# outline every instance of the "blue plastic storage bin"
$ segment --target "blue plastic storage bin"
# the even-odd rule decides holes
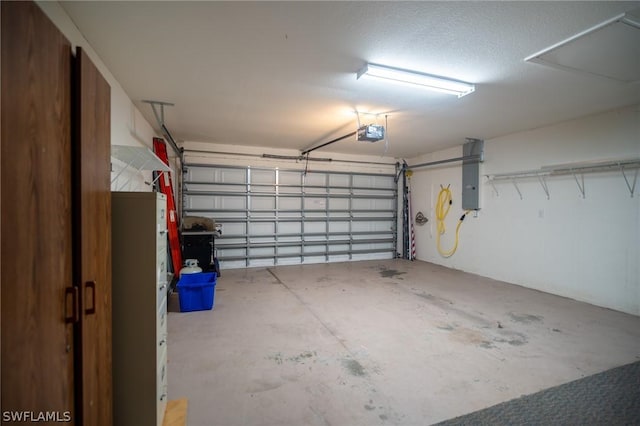
[[[180,312],[187,312],[213,309],[216,280],[217,277],[215,272],[211,273],[204,273],[182,274],[177,286],[179,296]]]

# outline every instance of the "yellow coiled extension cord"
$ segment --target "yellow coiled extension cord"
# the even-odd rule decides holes
[[[437,247],[440,254],[444,257],[450,257],[456,252],[459,240],[459,231],[462,223],[466,216],[471,211],[468,210],[461,216],[456,227],[454,247],[448,251],[442,251],[440,238],[446,231],[445,221],[447,214],[448,214],[452,204],[452,196],[448,185],[446,188],[441,186],[437,201],[435,213],[436,213],[437,227]]]

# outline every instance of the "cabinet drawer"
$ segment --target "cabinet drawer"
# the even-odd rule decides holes
[[[160,311],[159,310],[163,303],[167,304],[166,303],[167,296],[168,290],[168,285],[166,281],[166,279],[164,283],[158,283],[157,286],[157,290],[156,299],[157,303],[156,306],[156,310]]]
[[[158,231],[157,235],[157,239],[156,243],[158,250],[162,249],[166,249],[168,236],[168,230],[166,229],[162,229]],[[160,226],[159,224],[158,227]]]
[[[167,383],[167,352],[166,348],[159,353],[159,357],[157,367],[157,373],[158,395],[161,396],[160,392],[162,385]]]
[[[165,330],[161,331],[157,336],[157,351],[159,355],[163,352],[166,352],[168,335],[165,328]],[[158,357],[158,360],[160,360],[160,357]]]
[[[166,351],[167,343],[167,335],[166,333],[162,333],[162,334],[158,336],[157,345],[157,346],[159,353]]]
[[[167,403],[168,395],[167,366],[167,353],[165,349],[162,354],[161,360],[158,365],[157,378],[157,392],[156,396],[157,400],[157,415],[158,425],[162,425]]]
[[[158,247],[163,247],[167,245],[167,239],[168,235],[167,222],[165,215],[165,207],[162,207],[162,211],[160,207],[158,209],[158,217],[162,214],[162,219],[158,218],[158,221],[156,224],[157,234],[157,239]]]
[[[165,373],[161,374],[164,366],[166,366],[167,354],[168,353],[166,345],[162,345],[164,346],[159,346],[156,354],[156,358],[155,362],[157,379],[159,384],[163,376],[166,376],[166,367],[165,369]]]
[[[157,314],[157,336],[167,335],[167,298],[165,297],[160,303],[160,307]]]
[[[163,426],[164,417],[166,409],[168,395],[167,392],[167,387],[166,383],[161,386],[161,392],[159,397],[158,395],[157,408],[157,414],[158,426]]]
[[[166,283],[167,279],[167,265],[168,261],[166,248],[158,249],[156,259],[156,272],[157,270],[156,281],[159,283]]]
[[[163,193],[162,195],[158,197],[157,201],[156,216],[156,222],[158,225],[158,230],[167,229],[167,206],[166,197]]]
[[[162,426],[163,424],[167,403],[167,386],[166,384],[162,386],[162,391],[160,396],[158,396],[157,407],[157,414],[158,426]]]

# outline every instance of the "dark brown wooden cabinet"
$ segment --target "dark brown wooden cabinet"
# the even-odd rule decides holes
[[[106,425],[112,423],[112,357],[111,240],[110,145],[110,87],[83,50],[78,48],[76,53],[74,82],[75,86],[73,156],[73,216],[75,283],[80,289],[81,319],[76,326],[76,365],[80,365],[76,389],[79,415],[85,425]]]
[[[8,413],[25,413],[37,420],[57,412],[57,420],[71,417],[71,424],[112,425],[111,335],[110,146],[110,87],[83,51],[78,49],[74,56],[69,42],[34,2],[3,2],[1,6],[1,201],[1,411],[4,422]]]

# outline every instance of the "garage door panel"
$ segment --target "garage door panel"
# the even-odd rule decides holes
[[[328,209],[331,210],[349,210],[350,208],[350,200],[345,198],[331,198],[333,199],[329,199]]]
[[[393,225],[388,222],[390,221],[361,221],[353,223],[353,232],[381,232],[390,231],[393,229]]]
[[[328,262],[380,258],[393,258],[395,254],[395,233],[397,192],[394,180],[395,174],[356,173],[321,171],[313,171],[304,175],[302,170],[291,170],[196,164],[186,164],[183,185],[183,214],[211,217],[223,226],[223,234],[215,241],[222,268]]]
[[[224,238],[224,242],[230,241],[230,236],[242,235],[242,236],[246,235],[246,223],[236,223],[227,221],[224,223],[223,234]],[[215,219],[219,221],[219,217]]]
[[[319,233],[326,232],[326,223],[324,222],[310,222],[306,221],[308,222],[304,222],[304,233]]]
[[[275,249],[271,247],[263,247],[259,248],[250,248],[249,251],[249,256],[255,258],[265,256],[274,257],[275,251]]]
[[[232,224],[230,223],[236,224],[240,223],[241,224],[246,222],[246,210],[242,209],[236,210],[227,210],[219,211],[214,209],[215,213],[205,212],[195,212],[199,216],[203,216],[212,218],[215,221],[219,223]],[[224,231],[228,233],[228,228],[226,225]],[[246,227],[244,231],[246,234]]]
[[[315,246],[311,245],[313,246],[306,246],[304,250],[304,254],[313,256],[314,254],[323,253],[327,250],[326,249],[324,245],[319,245]]]
[[[246,170],[228,169],[218,169],[214,175],[214,182],[235,183],[246,183],[247,181]]]
[[[380,260],[389,259],[388,254],[385,252],[375,252],[371,253],[354,253],[352,256],[352,260],[356,261],[373,260]]]
[[[391,194],[390,194],[388,189],[375,188],[373,189],[357,188],[354,190],[358,196],[363,197],[374,197],[372,198],[381,197],[390,198]]]
[[[350,248],[349,244],[329,244],[329,252],[344,252],[350,250]]]
[[[393,199],[370,199],[367,198],[363,199],[356,199],[352,200],[352,208],[355,210],[394,210],[395,206],[395,203]]]
[[[247,198],[232,194],[230,195],[215,196],[207,195],[191,195],[186,203],[187,209],[209,209],[210,211],[227,210],[247,210]]]
[[[300,210],[302,206],[302,198],[298,197],[279,197],[278,202],[280,210]]]
[[[352,260],[348,254],[342,254],[340,255],[329,255],[329,262],[345,262],[351,260]]]
[[[308,173],[304,178],[304,185],[308,187],[319,186],[323,187],[322,189],[326,188],[327,178],[327,174],[318,172],[314,172],[312,173]],[[308,191],[312,191],[310,190],[316,188],[304,188]]]
[[[326,262],[324,254],[320,256],[305,256],[303,259],[302,263],[305,264],[309,264],[322,263]]]
[[[332,187],[349,187],[350,185],[351,175],[347,174],[330,174],[329,177],[329,186]]]
[[[186,203],[186,209],[190,209],[209,210],[214,211],[235,209],[246,210],[247,206],[247,201],[245,197],[235,196],[217,196],[217,197],[201,195],[195,195],[189,197]]]
[[[281,246],[279,246],[277,250],[280,255],[285,255],[290,254],[298,256],[301,254],[302,250],[302,244],[303,243],[299,242],[295,245]]]
[[[388,249],[389,247],[392,243],[359,243],[354,241],[352,245],[352,247],[355,251],[374,250],[379,250]]]
[[[324,198],[305,198],[303,202],[304,211],[305,210],[326,210],[327,204],[327,199],[323,197]]]
[[[226,269],[236,269],[243,268],[247,267],[245,258],[241,260],[226,260],[224,263]],[[220,258],[222,255],[219,254]]]
[[[333,196],[341,196],[341,198],[348,198],[353,190],[351,188],[333,187],[328,190],[328,192]]]
[[[364,175],[353,174],[353,186],[355,187],[378,188],[395,189],[396,185],[393,179],[389,179],[385,176]]]
[[[264,267],[275,266],[275,262],[273,258],[249,258],[247,267]]]
[[[292,257],[287,256],[285,257],[278,258],[278,265],[297,265],[302,263],[302,258],[298,256]]]
[[[256,235],[275,235],[275,223],[249,223],[249,236]]]
[[[348,222],[355,214],[356,213],[344,212],[335,212],[331,211],[333,212],[329,212],[330,224],[334,222],[346,221]]]
[[[190,190],[196,192],[196,191],[204,193],[202,194],[213,192],[220,192],[232,194],[235,194],[244,192],[247,186],[242,184],[234,185],[236,184],[231,185],[211,183],[192,183],[190,186]]]
[[[250,174],[250,182],[253,184],[263,185],[264,184],[276,184],[276,170],[252,170]]]
[[[273,211],[276,207],[276,201],[274,197],[266,196],[268,197],[260,196],[251,196],[251,209],[260,210],[268,209]]]
[[[319,243],[326,243],[327,239],[325,234],[324,233],[320,233],[318,234],[313,234],[307,235],[304,237],[304,241],[310,244],[313,244],[314,242]]]
[[[191,181],[221,183],[233,183],[246,184],[246,170],[234,168],[220,168],[198,167],[192,167],[186,171],[185,179]]]
[[[216,241],[216,248],[219,250],[230,250],[236,248],[244,249],[246,245],[246,238],[242,237],[238,237],[236,238],[225,238],[224,240],[220,240]]]
[[[279,173],[279,184],[286,185],[293,185],[300,186],[302,183],[302,176],[300,172],[296,171],[284,171],[280,170]]]
[[[302,222],[279,222],[278,225],[278,233],[281,234],[300,234],[302,231]]]
[[[246,249],[239,249],[241,248],[233,249],[222,249],[218,248],[217,250],[218,252],[218,256],[226,258],[233,258],[240,257],[244,258],[246,255]]]
[[[294,186],[286,186],[282,184],[279,184],[278,189],[279,194],[284,197],[296,196],[301,194],[299,183]]]
[[[333,221],[329,223],[329,232],[331,233],[335,233],[339,232],[348,233],[350,230],[350,222],[346,221],[341,221],[337,222]]]

